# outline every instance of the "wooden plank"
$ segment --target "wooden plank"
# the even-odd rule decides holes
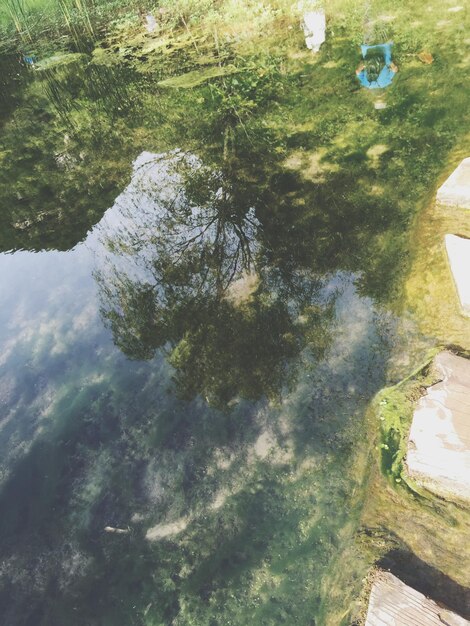
[[[374,578],[371,591],[365,626],[469,626],[470,622],[433,601],[417,591],[406,585],[389,572],[378,571]]]

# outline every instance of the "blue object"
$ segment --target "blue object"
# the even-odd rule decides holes
[[[34,66],[35,60],[36,62],[36,58],[35,56],[31,56],[23,55],[23,62],[27,65]]]
[[[380,72],[376,80],[372,81],[369,80],[366,69],[361,70],[357,75],[358,79],[363,86],[370,89],[384,88],[390,85],[396,73],[390,67],[392,60],[392,44],[389,43],[385,44],[380,44],[371,46],[363,44],[361,48],[363,58],[366,59],[369,50],[377,50],[383,52],[384,66]]]

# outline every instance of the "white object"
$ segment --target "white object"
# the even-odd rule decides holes
[[[466,157],[457,168],[438,190],[436,198],[437,202],[441,204],[470,209],[470,157]]]
[[[146,28],[149,33],[150,33],[154,32],[157,26],[157,22],[154,16],[150,13],[149,12],[146,16]]]
[[[445,239],[446,249],[454,281],[456,286],[462,309],[464,314],[470,315],[470,239],[450,234],[446,234]]]
[[[127,534],[131,531],[130,530],[129,528],[125,529],[108,526],[107,525],[104,529],[104,531],[108,533],[119,534]]]
[[[326,38],[326,18],[323,10],[318,10],[314,11],[309,11],[303,14],[303,27],[307,48],[315,52],[319,51]]]
[[[440,382],[429,387],[425,395],[421,397],[414,413],[409,438],[406,462],[409,475],[418,483],[436,494],[459,500],[470,501],[470,361],[445,350],[435,358],[434,365],[441,378]]]
[[[381,571],[376,574],[372,587],[365,626],[445,626],[468,626],[470,622],[426,597],[419,592],[405,584],[392,574],[388,572]]]

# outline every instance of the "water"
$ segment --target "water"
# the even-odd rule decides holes
[[[15,625],[112,624],[350,624],[371,558],[357,541],[375,432],[365,415],[372,397],[386,384],[403,374],[433,338],[421,338],[412,323],[407,325],[407,355],[403,356],[403,326],[393,301],[406,249],[411,210],[402,198],[418,199],[437,168],[431,154],[417,157],[410,144],[395,137],[411,94],[398,92],[396,108],[382,120],[356,106],[367,97],[347,87],[338,71],[340,101],[332,111],[330,77],[319,78],[315,95],[304,77],[311,59],[296,60],[288,72],[276,55],[239,59],[233,49],[231,59],[244,69],[193,89],[161,90],[155,84],[173,68],[195,69],[192,43],[171,60],[137,59],[127,50],[116,63],[93,62],[87,53],[15,76],[16,57],[2,59],[9,68],[8,91],[3,91],[0,137],[0,201],[2,205],[0,416],[0,600],[2,623]],[[405,161],[408,166],[397,190],[396,174]],[[104,532],[106,525],[129,531],[120,535]],[[459,123],[445,125],[448,143]]]

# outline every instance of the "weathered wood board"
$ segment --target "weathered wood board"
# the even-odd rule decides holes
[[[372,586],[365,626],[468,626],[470,622],[465,619],[433,601],[414,589],[409,587],[389,572],[379,571],[376,575]]]

